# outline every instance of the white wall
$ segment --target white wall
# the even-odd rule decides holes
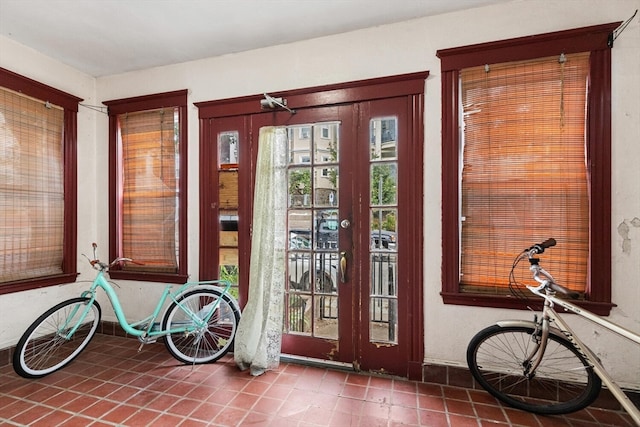
[[[425,244],[425,353],[427,361],[464,366],[466,344],[476,331],[496,320],[506,318],[531,318],[530,314],[519,311],[444,305],[440,296],[440,185],[441,170],[440,155],[440,63],[434,52],[439,49],[625,20],[640,6],[640,0],[522,0],[504,4],[373,28],[335,36],[97,79],[93,98],[93,80],[35,53],[0,38],[0,65],[87,99],[88,103],[188,88],[190,103],[427,70],[431,74],[426,83],[425,110],[425,236],[431,236]],[[613,51],[613,208],[612,212],[613,270],[613,300],[617,305],[609,319],[640,332],[640,228],[631,221],[640,216],[640,127],[640,20],[637,16],[615,43]],[[82,110],[80,118],[80,218],[79,249],[95,241],[105,249],[108,240],[107,197],[107,117]],[[68,290],[59,288],[43,291],[34,291],[0,297],[0,348],[15,343],[28,322],[59,297],[75,292],[76,284]],[[605,363],[624,384],[640,389],[640,349],[603,335],[592,327],[571,319],[577,330],[600,355]],[[197,108],[189,108],[189,272],[195,276],[198,271],[198,132]],[[158,284],[125,283],[120,290],[126,311],[134,313],[162,290]],[[618,233],[620,223],[628,224],[628,250],[622,251],[623,239]],[[105,318],[113,320],[113,313],[103,304]],[[25,49],[30,60],[22,61]],[[44,292],[48,298],[37,298]]]

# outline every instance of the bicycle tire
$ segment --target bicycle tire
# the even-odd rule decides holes
[[[533,335],[536,328],[524,326],[508,326],[492,325],[478,332],[469,343],[467,351],[467,362],[473,376],[484,389],[501,401],[513,407],[536,414],[551,415],[570,413],[587,407],[596,399],[601,388],[601,381],[583,355],[564,337],[550,333],[545,354],[533,377],[528,379],[524,374],[524,360],[530,353],[535,344]]]
[[[85,349],[95,334],[101,318],[101,309],[98,303],[94,301],[83,322],[70,339],[63,338],[71,328],[75,326],[80,315],[90,300],[89,298],[79,297],[62,302],[46,311],[30,325],[19,340],[13,355],[13,366],[16,373],[25,378],[40,378],[58,370],[67,365]]]
[[[209,289],[198,289],[186,293],[168,307],[162,323],[162,329],[166,331],[174,329],[180,331],[166,336],[164,340],[166,348],[172,356],[183,363],[200,364],[214,362],[224,356],[230,349],[234,341],[240,317],[240,313],[231,297],[221,290]],[[213,307],[217,302],[218,304],[205,329],[187,334],[180,330],[193,325],[193,321],[182,307],[185,307],[202,318],[207,314],[206,307]]]

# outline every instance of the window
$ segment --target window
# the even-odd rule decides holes
[[[330,131],[328,126],[324,126],[320,127],[320,137],[324,139],[329,139],[330,137]]]
[[[327,168],[322,168],[321,171],[321,176],[326,178],[331,176],[331,173],[333,169]],[[332,161],[332,158],[329,156],[324,155],[322,156],[321,157],[321,161],[322,163],[326,163]]]
[[[186,169],[187,91],[167,93],[105,102],[109,109],[110,131],[110,237],[110,259],[120,256],[134,259],[137,263],[129,263],[120,267],[118,271],[112,270],[111,276],[116,278],[181,283],[186,281]]]
[[[77,134],[76,125],[78,104],[80,99],[0,68],[0,209],[3,213],[0,217],[0,294],[75,281],[76,273],[76,152]]]
[[[508,275],[513,257],[529,244],[552,236],[560,243],[545,264],[559,281],[584,293],[583,304],[601,314],[608,314],[611,307],[610,196],[611,169],[610,162],[610,58],[609,36],[619,23],[438,51],[442,66],[443,112],[443,298],[445,303],[520,308],[507,291]]]
[[[311,128],[309,127],[300,127],[299,130],[299,139],[309,139],[311,134]]]

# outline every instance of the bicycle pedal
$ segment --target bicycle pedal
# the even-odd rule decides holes
[[[144,345],[148,344],[152,344],[157,342],[157,340],[156,338],[150,339],[149,339],[141,337],[138,338],[141,343],[138,349],[138,352],[142,352],[141,351]]]

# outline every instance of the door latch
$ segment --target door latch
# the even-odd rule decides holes
[[[347,281],[346,273],[347,269],[347,252],[343,250],[340,254],[340,277],[341,283],[346,283]]]

